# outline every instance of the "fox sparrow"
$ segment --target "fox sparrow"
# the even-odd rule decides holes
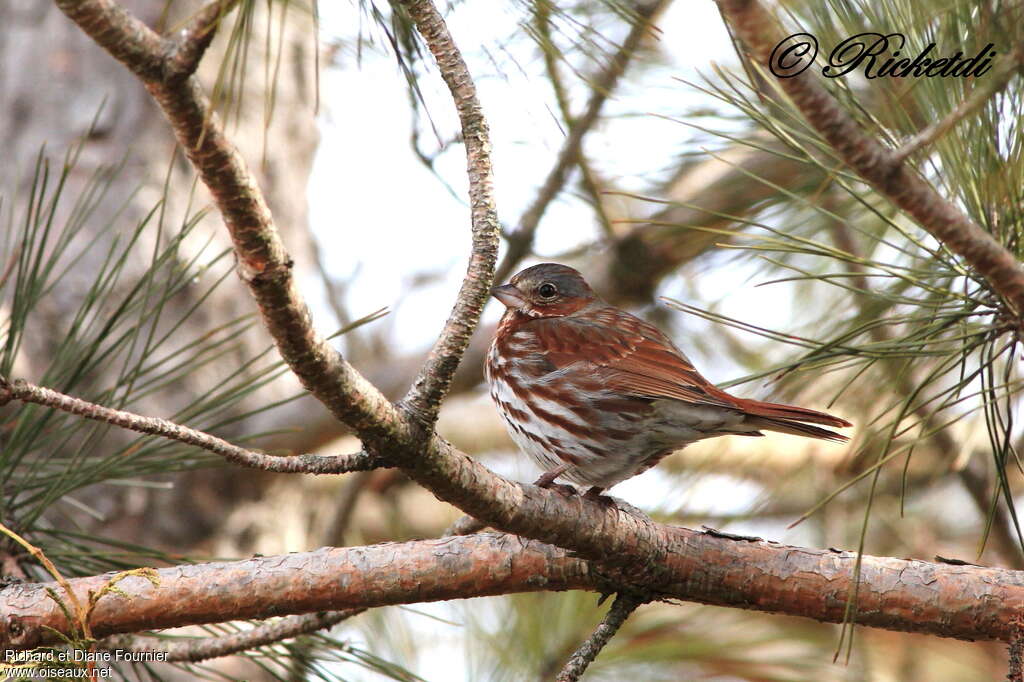
[[[575,268],[546,262],[520,271],[508,283],[491,291],[506,307],[484,365],[490,392],[516,443],[545,471],[536,484],[547,488],[559,477],[591,487],[586,496],[595,497],[608,488],[651,467],[672,452],[701,439],[724,435],[762,436],[761,429],[843,442],[847,437],[812,424],[847,427],[850,421],[809,409],[735,397],[719,389],[699,374],[683,353],[659,329],[599,299]]]

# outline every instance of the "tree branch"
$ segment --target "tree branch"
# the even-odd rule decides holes
[[[551,545],[497,533],[350,548],[325,548],[312,552],[158,569],[156,581],[134,576],[124,577],[95,604],[89,625],[96,636],[161,628],[336,609],[340,610],[524,592],[582,589],[605,593],[636,588],[656,599],[675,599],[806,617],[825,622],[842,622],[850,583],[855,579],[856,553],[786,546],[766,541],[745,541],[676,527],[660,526],[657,530],[670,550],[660,580],[650,584],[639,571],[619,564],[588,562]],[[854,622],[873,627],[974,640],[1012,640],[1024,601],[1024,573],[1002,569],[864,556],[861,568],[859,606]],[[52,583],[16,584],[0,590],[0,646],[21,649],[37,646],[69,628],[64,612],[47,593]],[[80,600],[105,588],[112,574],[68,580]]]
[[[685,165],[659,192],[665,206],[620,238],[608,252],[596,272],[587,278],[614,303],[650,303],[661,279],[713,246],[730,238],[717,230],[727,229],[739,218],[778,196],[778,187],[783,186],[796,193],[818,187],[828,180],[819,167],[791,156],[783,143],[768,135],[756,134],[743,141],[738,141],[718,153]]]
[[[817,77],[809,69],[791,77],[778,78],[778,84],[808,121],[835,150],[842,159],[879,192],[912,217],[928,232],[965,261],[988,282],[989,286],[1010,305],[1018,316],[1024,314],[1024,271],[1014,256],[989,233],[941,195],[917,173],[902,163],[896,153],[883,147],[876,139],[866,133],[859,125],[825,89]],[[724,15],[756,63],[766,67],[772,50],[782,38],[775,19],[758,0],[717,0]]]
[[[220,456],[230,462],[251,468],[280,473],[334,474],[375,469],[385,466],[378,456],[363,451],[343,456],[321,456],[310,454],[287,456],[276,456],[245,449],[206,433],[161,418],[141,416],[130,412],[105,407],[20,380],[9,382],[0,376],[0,405],[12,400],[41,405],[93,420],[110,424],[141,433],[158,436],[204,449]]]
[[[176,40],[172,41],[167,51],[169,60],[166,77],[175,78],[184,78],[192,75],[197,69],[202,58],[213,39],[222,19],[233,10],[240,0],[212,0],[195,14],[181,31]]]
[[[277,621],[263,624],[247,630],[229,635],[207,637],[167,643],[154,641],[150,638],[137,636],[112,636],[100,642],[101,647],[110,650],[116,649],[150,653],[158,652],[167,654],[160,659],[169,662],[197,662],[231,655],[282,641],[320,630],[327,629],[366,610],[361,608],[321,612],[283,618]]]
[[[465,277],[450,316],[423,366],[401,404],[426,426],[433,427],[441,402],[447,394],[454,374],[478,322],[492,285],[499,241],[500,227],[495,208],[488,127],[478,100],[474,83],[442,17],[429,0],[402,0],[401,4],[406,9],[435,58],[442,76],[451,93],[460,121],[466,152],[472,231],[472,250]]]
[[[904,142],[893,154],[893,162],[900,163],[924,147],[932,144],[951,130],[961,121],[978,110],[995,95],[1006,87],[1012,77],[1019,71],[1024,60],[1024,46],[1019,46],[1014,51],[998,60],[986,79],[975,79],[976,87],[964,100],[945,116],[924,129]]]
[[[167,64],[164,41],[156,33],[113,0],[55,0],[59,9],[75,23],[91,38],[145,83],[162,80],[166,72]]]
[[[607,613],[590,637],[574,652],[556,678],[556,682],[575,682],[580,679],[584,672],[636,608],[642,604],[643,600],[626,593],[621,593],[617,597]]]

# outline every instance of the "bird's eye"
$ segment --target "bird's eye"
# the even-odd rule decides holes
[[[539,286],[538,293],[542,299],[552,299],[558,294],[557,289],[553,283],[545,282]]]

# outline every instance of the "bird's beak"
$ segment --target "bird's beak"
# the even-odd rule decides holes
[[[520,308],[526,303],[519,289],[510,283],[505,285],[493,287],[490,291],[491,294],[509,308]]]

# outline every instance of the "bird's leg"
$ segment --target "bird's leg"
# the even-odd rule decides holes
[[[562,464],[552,469],[545,472],[533,483],[538,487],[545,488],[551,487],[555,479],[567,471],[570,466],[567,464]]]
[[[577,494],[576,490],[573,486],[565,484],[555,484],[554,481],[557,477],[565,473],[569,469],[569,464],[562,464],[551,470],[544,473],[533,484],[540,488],[551,489],[565,496],[573,496]]]

